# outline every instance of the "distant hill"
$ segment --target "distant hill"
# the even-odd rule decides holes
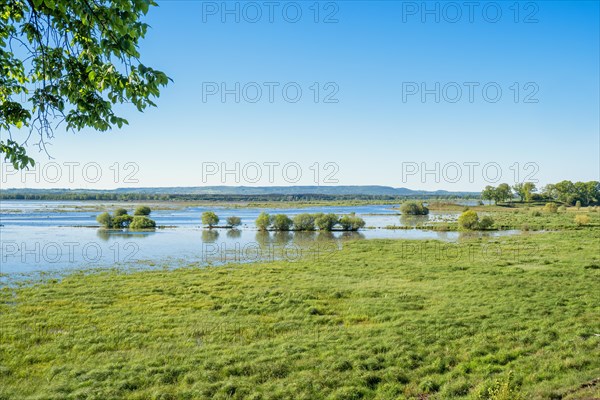
[[[164,194],[171,195],[303,195],[307,194],[326,195],[356,195],[379,196],[417,196],[421,195],[432,196],[479,196],[479,192],[456,192],[441,190],[434,191],[414,190],[406,188],[396,188],[385,186],[369,185],[371,186],[263,186],[259,187],[241,186],[214,186],[192,187],[152,187],[130,188],[120,188],[108,190],[78,189],[6,189],[0,190],[4,194],[66,194],[70,193],[105,194],[155,194],[160,195]]]

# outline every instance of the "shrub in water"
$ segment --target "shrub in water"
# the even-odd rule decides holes
[[[231,216],[227,218],[227,225],[234,227],[241,225],[241,218],[235,216]]]
[[[312,214],[304,213],[303,214],[299,214],[295,216],[293,222],[295,230],[302,231],[311,231],[315,230],[315,218]]]
[[[145,216],[135,216],[129,226],[129,228],[133,230],[146,229],[152,229],[156,227],[156,222],[151,219]]]
[[[365,222],[361,217],[357,217],[353,214],[349,215],[346,215],[340,218],[339,223],[344,231],[356,231],[365,226]]]
[[[339,217],[335,214],[329,213],[331,214],[319,214],[315,219],[315,223],[320,230],[327,231],[331,231],[338,222],[339,221]]]
[[[429,213],[429,209],[422,204],[423,203],[418,203],[413,201],[409,201],[402,204],[400,210],[402,214],[409,215],[426,215]]]
[[[201,219],[203,224],[208,226],[211,227],[217,225],[219,222],[219,218],[214,212],[208,211],[203,213],[202,214]]]
[[[113,217],[112,222],[112,227],[115,229],[121,229],[129,227],[134,217],[130,216],[131,215],[123,214],[125,215],[120,215]]]
[[[114,211],[113,215],[116,217],[123,215],[127,215],[127,210],[122,208],[119,208]]]
[[[255,222],[256,225],[259,230],[263,231],[267,230],[269,226],[271,223],[271,218],[269,214],[264,212],[262,212],[257,218]]]
[[[273,217],[272,224],[273,229],[279,231],[289,231],[293,223],[292,221],[287,215],[283,214],[278,214]]]
[[[150,215],[151,211],[151,210],[149,207],[145,206],[140,206],[136,208],[134,212],[134,216],[146,216]]]
[[[112,226],[112,216],[107,212],[105,212],[97,216],[96,221],[106,228],[111,228]]]

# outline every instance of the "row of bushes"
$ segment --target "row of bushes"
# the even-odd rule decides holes
[[[97,216],[96,220],[105,228],[110,229],[122,229],[126,228],[134,230],[148,229],[152,229],[156,227],[156,222],[148,217],[152,210],[146,206],[140,206],[135,209],[133,216],[128,214],[127,209],[120,208],[115,210],[112,215],[107,212],[105,212]]]
[[[207,211],[202,214],[201,219],[202,223],[210,228],[218,226],[220,219],[215,213],[211,211]],[[241,219],[236,216],[231,216],[226,219],[227,227],[234,228],[241,225]]]
[[[296,215],[293,219],[284,214],[279,214],[272,216],[264,212],[258,216],[255,222],[258,229],[262,231],[268,230],[285,231],[295,230],[296,231],[313,231],[317,229],[324,231],[330,231],[335,230],[338,225],[337,229],[345,231],[357,231],[365,226],[365,221],[353,213],[349,215],[339,216],[331,213],[327,214],[321,213],[314,214],[304,213]]]

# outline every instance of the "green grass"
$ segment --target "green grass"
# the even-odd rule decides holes
[[[298,261],[206,268],[189,267],[171,271],[77,273],[57,281],[0,290],[0,399],[405,399],[517,399],[582,398],[599,394],[593,380],[600,377],[600,230],[588,228],[554,233],[542,233],[492,239],[475,239],[449,245],[433,241],[403,241],[381,240],[347,242],[341,251]]]
[[[600,228],[600,210],[595,207],[583,207],[579,209],[571,207],[557,213],[551,213],[543,211],[543,207],[537,206],[526,206],[520,204],[513,207],[483,206],[474,206],[468,208],[477,212],[479,216],[490,215],[494,221],[493,229],[506,230],[513,229],[538,231],[543,230],[556,231],[556,230],[595,229]],[[416,227],[427,229],[438,229],[442,227],[446,230],[458,230],[458,224],[455,222],[439,222],[435,223],[426,223]],[[460,212],[467,207],[455,205],[443,204],[434,206],[431,208],[437,211]],[[585,226],[579,226],[575,221],[575,215],[586,215],[590,218],[590,222]]]

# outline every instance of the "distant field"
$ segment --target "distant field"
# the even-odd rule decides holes
[[[500,399],[598,398],[599,394],[600,356],[600,230],[591,227],[560,232],[463,241],[453,244],[430,241],[403,241],[379,240],[348,242],[341,251],[294,262],[278,262],[199,269],[193,266],[177,270],[122,273],[75,274],[59,282],[0,290],[0,398],[91,399],[439,399],[467,398]]]

